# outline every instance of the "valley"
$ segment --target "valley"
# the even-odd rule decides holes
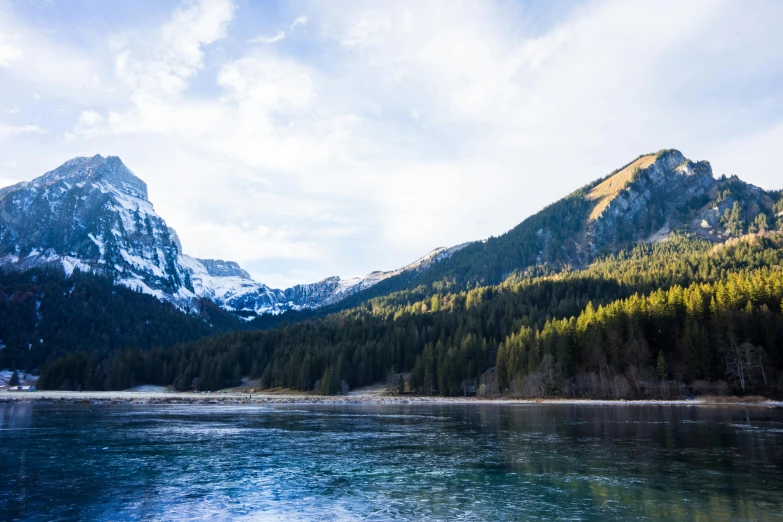
[[[637,159],[541,210],[501,236],[434,251],[402,269],[346,280],[335,277],[278,291],[255,281],[238,264],[228,261],[198,259],[185,255],[176,236],[146,198],[146,186],[115,157],[77,158],[33,181],[2,189],[0,199],[4,218],[0,230],[4,284],[2,305],[10,319],[1,326],[4,364],[40,373],[42,389],[123,390],[141,383],[173,387],[180,391],[228,389],[246,378],[256,379],[260,389],[281,387],[330,395],[380,382],[401,380],[400,393],[423,395],[535,398],[674,399],[696,395],[779,394],[783,364],[782,274],[783,202],[779,192],[768,192],[733,177],[714,177],[708,161],[692,162],[675,150],[663,150]],[[87,329],[99,336],[92,340],[62,327],[72,321],[64,304],[77,310],[85,294],[53,289],[73,285],[74,280],[115,307]],[[153,330],[164,311],[183,326]],[[146,321],[130,317],[130,302],[136,314],[152,314]],[[127,306],[117,306],[116,293],[123,292]],[[111,323],[115,333],[101,332]]]

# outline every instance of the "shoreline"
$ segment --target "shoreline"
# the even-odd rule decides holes
[[[389,396],[378,394],[354,394],[331,396],[296,394],[239,393],[235,392],[205,394],[188,392],[99,391],[78,392],[72,391],[6,391],[0,393],[0,403],[30,403],[34,402],[67,403],[173,405],[188,404],[199,405],[261,405],[284,404],[298,405],[321,404],[326,405],[371,404],[405,405],[418,404],[441,404],[464,405],[472,404],[523,405],[542,404],[632,406],[698,406],[783,408],[783,401],[748,401],[725,402],[697,398],[689,400],[658,400],[650,399],[628,400],[584,399],[528,399],[424,396]]]

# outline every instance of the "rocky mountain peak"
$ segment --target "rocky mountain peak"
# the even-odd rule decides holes
[[[240,267],[236,262],[217,259],[205,259],[197,258],[197,260],[205,267],[208,274],[214,277],[237,277],[248,280],[252,279],[249,273]]]
[[[79,157],[71,159],[59,167],[30,182],[31,188],[38,189],[61,181],[70,185],[82,183],[97,183],[102,182],[127,195],[145,200],[148,200],[147,184],[130,171],[118,156],[112,156],[104,157],[100,155],[89,157]]]
[[[75,158],[38,178],[9,187],[0,192],[0,264],[15,266],[22,269],[45,264],[61,264],[67,272],[78,269],[109,275],[122,284],[162,297],[189,291],[188,274],[177,265],[179,250],[165,223],[155,212],[147,197],[147,185],[131,172],[117,156],[96,156]]]

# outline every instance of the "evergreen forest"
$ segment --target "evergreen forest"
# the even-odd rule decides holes
[[[240,330],[204,337],[193,331],[190,340],[172,345],[146,337],[116,350],[107,342],[98,349],[86,343],[47,361],[41,369],[39,386],[52,389],[124,389],[140,383],[170,385],[179,390],[215,390],[238,385],[244,377],[258,380],[259,389],[285,388],[330,394],[379,382],[392,382],[394,390],[420,394],[538,397],[556,396],[605,398],[678,397],[694,394],[755,393],[780,394],[783,379],[783,233],[763,231],[717,244],[676,233],[661,243],[641,243],[631,249],[603,256],[582,270],[539,264],[536,269],[509,273],[501,283],[454,291],[448,281],[438,281],[373,298],[344,310],[262,330]]]

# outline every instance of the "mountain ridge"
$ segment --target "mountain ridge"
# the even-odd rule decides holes
[[[503,234],[467,244],[447,259],[421,272],[399,274],[333,305],[320,309],[321,315],[347,309],[372,299],[404,290],[423,288],[423,295],[433,295],[445,289],[454,291],[478,285],[497,285],[510,276],[531,276],[572,267],[583,268],[602,255],[630,248],[639,243],[666,240],[671,232],[677,231],[716,243],[759,229],[759,216],[763,214],[766,229],[783,229],[783,200],[780,192],[768,191],[742,181],[736,176],[715,178],[709,161],[690,161],[677,149],[664,149],[657,152],[643,154],[608,174],[581,187],[526,218]],[[613,196],[605,200],[596,197],[602,184],[615,188]],[[744,218],[737,220],[734,203],[746,211]],[[288,322],[299,319],[289,313]],[[313,314],[304,314],[301,319],[309,319]]]
[[[588,184],[532,215],[502,235],[433,251],[403,268],[344,279],[336,276],[279,290],[254,280],[237,262],[214,259],[198,259],[184,253],[176,231],[165,224],[147,197],[147,185],[115,156],[78,157],[35,179],[0,189],[0,265],[20,269],[59,263],[67,274],[75,270],[90,271],[113,278],[116,282],[169,301],[186,310],[196,306],[200,298],[209,299],[226,310],[249,319],[260,315],[321,309],[326,313],[355,305],[374,296],[421,285],[460,288],[478,284],[497,284],[513,273],[537,272],[539,267],[584,267],[601,254],[618,251],[639,242],[665,240],[673,229],[717,243],[758,227],[772,227],[783,214],[783,208],[776,208],[773,194],[733,177],[714,178],[709,161],[690,161],[679,150],[665,149],[656,153],[644,154],[606,176]]]
[[[455,250],[441,248],[398,270],[373,272],[364,276],[346,279],[336,276],[282,290],[272,288],[251,278],[250,274],[233,261],[198,259],[185,254],[176,232],[157,214],[148,198],[146,183],[130,171],[117,156],[77,157],[33,180],[22,182],[0,190],[0,265],[22,270],[39,266],[60,264],[67,275],[78,269],[111,277],[117,283],[171,302],[183,309],[197,308],[199,298],[208,298],[228,311],[256,315],[320,307],[340,300],[404,270],[418,270]]]

